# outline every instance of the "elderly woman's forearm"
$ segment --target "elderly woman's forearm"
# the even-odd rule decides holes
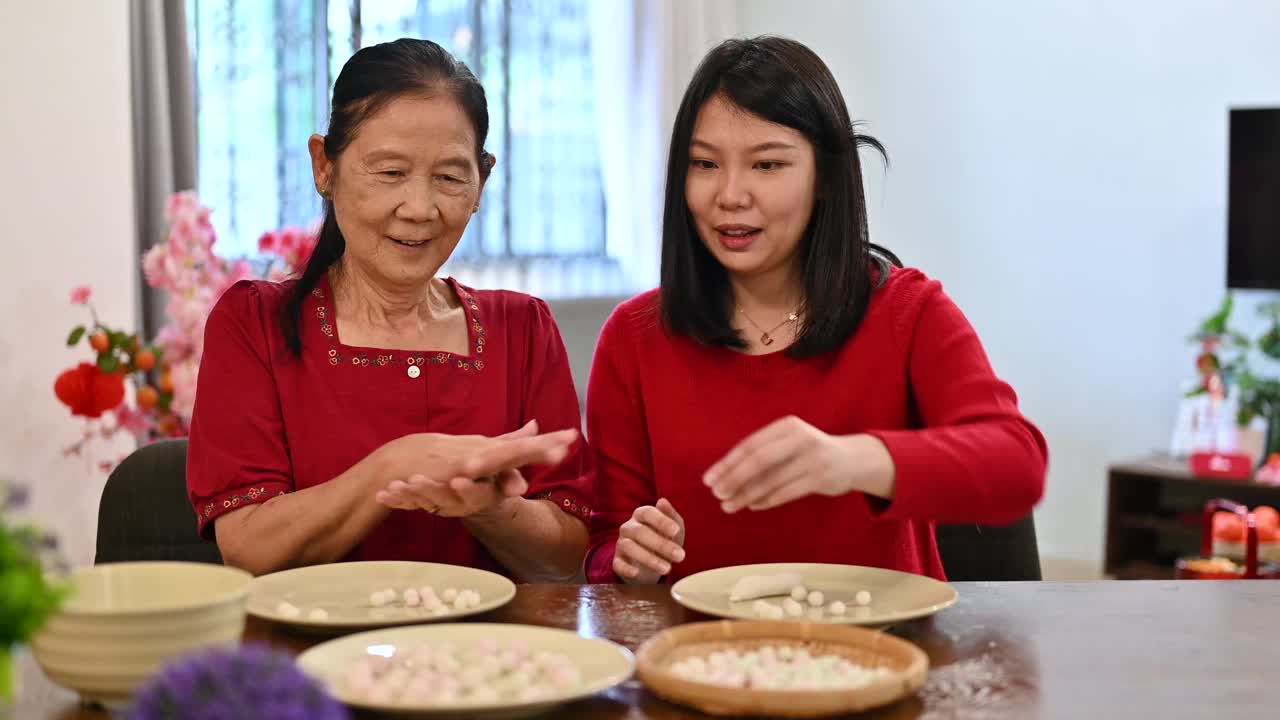
[[[258,575],[294,567],[334,562],[345,556],[385,519],[390,510],[374,501],[370,485],[376,473],[377,460],[372,455],[329,482],[276,497],[260,505],[247,507],[216,520],[218,544],[226,564],[238,567]]]
[[[467,518],[464,523],[473,536],[480,541],[499,562],[516,576],[531,582],[570,582],[582,579],[582,564],[588,542],[588,531],[582,522],[561,510],[551,501],[510,498],[489,512]]]

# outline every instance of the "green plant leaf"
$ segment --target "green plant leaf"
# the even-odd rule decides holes
[[[72,347],[79,343],[85,334],[87,330],[85,326],[81,325],[74,328],[70,333],[67,339],[67,346]]]
[[[120,366],[119,359],[111,352],[99,354],[97,364],[99,369],[105,373],[114,373]]]
[[[1268,332],[1258,339],[1257,344],[1260,351],[1268,357],[1276,360],[1280,360],[1280,325],[1274,325]]]
[[[27,642],[61,603],[67,594],[67,588],[46,579],[40,551],[42,537],[29,526],[11,530],[0,521],[0,647],[7,648]]]

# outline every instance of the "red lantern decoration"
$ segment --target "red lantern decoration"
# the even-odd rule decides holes
[[[58,399],[69,407],[72,414],[89,418],[98,418],[105,412],[116,408],[124,400],[124,379],[120,374],[102,372],[95,364],[81,363],[75,367],[61,373],[55,381],[54,390]]]

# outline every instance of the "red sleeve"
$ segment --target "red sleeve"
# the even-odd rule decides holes
[[[259,287],[250,281],[242,281],[229,288],[217,302],[207,321],[189,440],[187,460],[187,483],[189,497],[197,514],[200,532],[211,537],[212,521],[229,510],[260,502],[293,490],[291,465],[285,442],[279,402],[268,350],[268,329],[274,327],[275,317],[265,308]]]
[[[1013,388],[996,377],[974,329],[936,281],[925,281],[917,272],[916,279],[902,278],[914,292],[905,293],[895,328],[908,339],[908,369],[914,403],[922,429],[871,432],[885,444],[895,464],[895,496],[883,512],[885,517],[953,523],[1008,524],[1028,515],[1043,494],[1047,460],[1047,446],[1041,432],[1020,414]]]
[[[522,403],[521,425],[536,418],[541,433],[571,428],[581,430],[581,414],[565,347],[548,306],[540,299],[530,298],[528,329]],[[530,486],[526,497],[552,500],[561,510],[577,517],[585,523],[589,522],[591,511],[589,496],[594,464],[592,454],[584,439],[577,443],[567,458],[559,466],[527,468],[524,474]]]
[[[591,543],[586,557],[584,570],[588,582],[615,583],[619,581],[612,568],[619,526],[629,518],[637,507],[654,504],[657,500],[654,482],[650,447],[632,337],[631,304],[626,303],[614,311],[602,329],[593,360],[587,395],[587,429],[598,463],[594,495],[597,507],[592,519]]]

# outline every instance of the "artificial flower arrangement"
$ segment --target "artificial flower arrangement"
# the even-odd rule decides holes
[[[261,645],[247,645],[232,649],[218,649],[199,652],[172,662],[139,689],[128,720],[221,720],[228,717],[243,720],[348,720],[350,716],[345,707],[335,700],[313,679],[303,673],[288,654]]]
[[[1260,448],[1262,465],[1254,480],[1280,485],[1280,379],[1257,369],[1259,365],[1274,367],[1280,360],[1280,300],[1261,304],[1257,312],[1267,320],[1267,327],[1259,337],[1252,339],[1230,327],[1230,320],[1234,307],[1234,297],[1227,295],[1215,313],[1206,318],[1190,339],[1201,347],[1195,362],[1199,379],[1186,394],[1187,398],[1206,398],[1213,409],[1221,408],[1233,411],[1235,417],[1223,418],[1224,423],[1240,429],[1249,428],[1258,417],[1268,426]],[[1240,476],[1253,475],[1251,467],[1240,467]]]
[[[68,590],[57,581],[58,572],[65,572],[66,568],[57,552],[56,538],[32,525],[13,523],[9,514],[25,505],[25,489],[0,483],[0,709],[12,703],[14,695],[12,657],[14,650],[26,644],[60,606]]]
[[[170,197],[166,210],[166,238],[146,253],[142,262],[146,284],[166,292],[166,325],[152,339],[103,323],[92,304],[90,287],[79,287],[72,291],[71,303],[87,307],[91,322],[72,328],[66,342],[71,348],[86,342],[93,357],[59,374],[54,385],[55,396],[76,416],[86,419],[81,438],[65,452],[80,455],[95,438],[110,438],[123,431],[141,444],[155,439],[187,436],[193,408],[206,319],[223,292],[238,280],[255,278],[280,281],[300,273],[316,243],[316,231],[290,227],[264,233],[257,244],[263,262],[224,258],[214,249],[217,239],[208,208],[201,205],[193,192],[179,192]],[[101,461],[100,470],[110,471],[117,462]]]

